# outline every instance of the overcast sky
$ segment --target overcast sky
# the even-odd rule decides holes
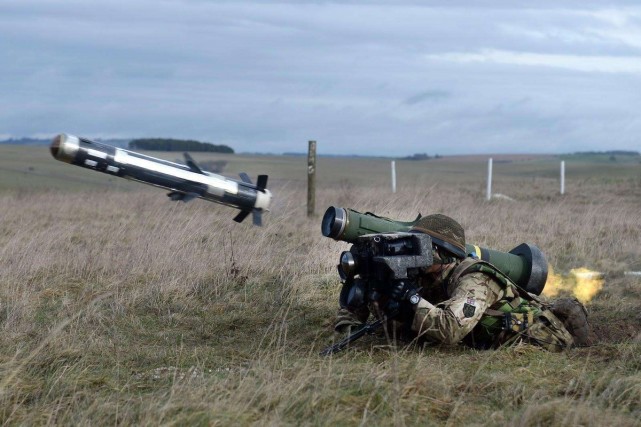
[[[49,136],[63,132],[89,137],[160,137],[191,138],[230,145],[238,151],[259,152],[306,151],[308,139],[318,139],[319,153],[397,155],[425,152],[432,154],[495,153],[555,153],[585,150],[641,150],[641,9],[634,2],[546,1],[369,1],[225,2],[202,0],[132,0],[92,1],[0,0],[0,137]]]

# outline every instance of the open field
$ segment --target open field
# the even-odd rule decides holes
[[[600,161],[567,159],[566,197],[558,195],[558,157],[495,158],[495,191],[515,199],[484,201],[485,158],[447,158],[425,162],[397,162],[399,193],[389,193],[389,160],[320,158],[318,170],[317,218],[306,219],[306,158],[195,155],[196,160],[227,158],[226,175],[268,173],[275,201],[262,229],[231,221],[235,210],[199,200],[187,204],[170,202],[161,190],[56,162],[45,148],[0,147],[0,421],[4,424],[397,425],[533,425],[641,426],[641,277],[623,275],[622,271],[641,270],[641,165],[635,160]],[[606,285],[588,305],[597,340],[596,345],[555,355],[527,345],[490,352],[457,347],[396,347],[381,337],[366,337],[348,351],[326,359],[316,354],[333,339],[332,325],[340,289],[334,267],[341,251],[349,246],[320,236],[320,215],[328,205],[344,206],[402,219],[438,212],[455,217],[466,229],[467,241],[505,251],[525,241],[539,245],[558,273],[582,266],[606,273]],[[163,158],[177,159],[177,153],[164,154]]]

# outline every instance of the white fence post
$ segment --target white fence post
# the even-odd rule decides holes
[[[486,198],[488,201],[491,200],[492,194],[492,173],[493,159],[489,157],[488,164],[487,187],[487,191]]]
[[[391,177],[392,193],[396,193],[396,174],[395,161],[391,161]]]
[[[560,168],[560,194],[564,196],[565,190],[565,161],[561,161]]]

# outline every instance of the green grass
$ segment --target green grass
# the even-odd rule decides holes
[[[449,214],[464,224],[468,241],[506,251],[524,241],[538,245],[559,273],[581,265],[607,273],[605,287],[588,306],[598,344],[558,354],[525,345],[496,351],[477,351],[462,347],[419,347],[391,343],[383,336],[367,336],[343,353],[325,359],[317,353],[336,338],[331,330],[340,288],[335,268],[339,253],[349,245],[321,237],[318,217],[305,217],[305,158],[235,156],[229,159],[226,175],[246,170],[251,174],[270,172],[275,201],[262,229],[231,221],[234,209],[198,200],[187,204],[170,202],[160,190],[57,162],[43,149],[0,147],[0,179],[0,330],[0,422],[4,424],[281,425],[641,425],[641,316],[641,283],[638,277],[621,275],[622,270],[641,269],[638,165],[627,165],[615,181],[589,164],[576,164],[576,174],[568,177],[566,197],[558,196],[558,181],[543,175],[558,169],[558,158],[541,157],[495,164],[496,190],[516,199],[484,201],[485,160],[481,158],[448,158],[425,162],[398,162],[399,192],[393,196],[389,189],[389,161],[378,159],[319,159],[318,215],[329,205],[346,206],[403,219],[434,212]],[[4,177],[28,174],[13,185]]]

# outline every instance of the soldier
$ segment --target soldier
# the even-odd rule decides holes
[[[489,263],[466,256],[464,231],[460,224],[445,215],[435,214],[420,219],[409,231],[429,234],[433,243],[433,264],[424,270],[418,284],[404,283],[389,292],[388,298],[400,303],[401,310],[395,318],[405,324],[405,329],[411,329],[411,337],[419,337],[428,341],[452,345],[461,342],[476,348],[493,348],[522,341],[538,345],[551,351],[560,351],[573,345],[584,346],[589,344],[589,329],[586,310],[578,300],[568,298],[546,303],[517,286],[504,274]],[[335,330],[340,331],[368,320],[370,310],[380,315],[379,307],[366,307],[358,312],[353,313],[342,307],[339,313]]]

